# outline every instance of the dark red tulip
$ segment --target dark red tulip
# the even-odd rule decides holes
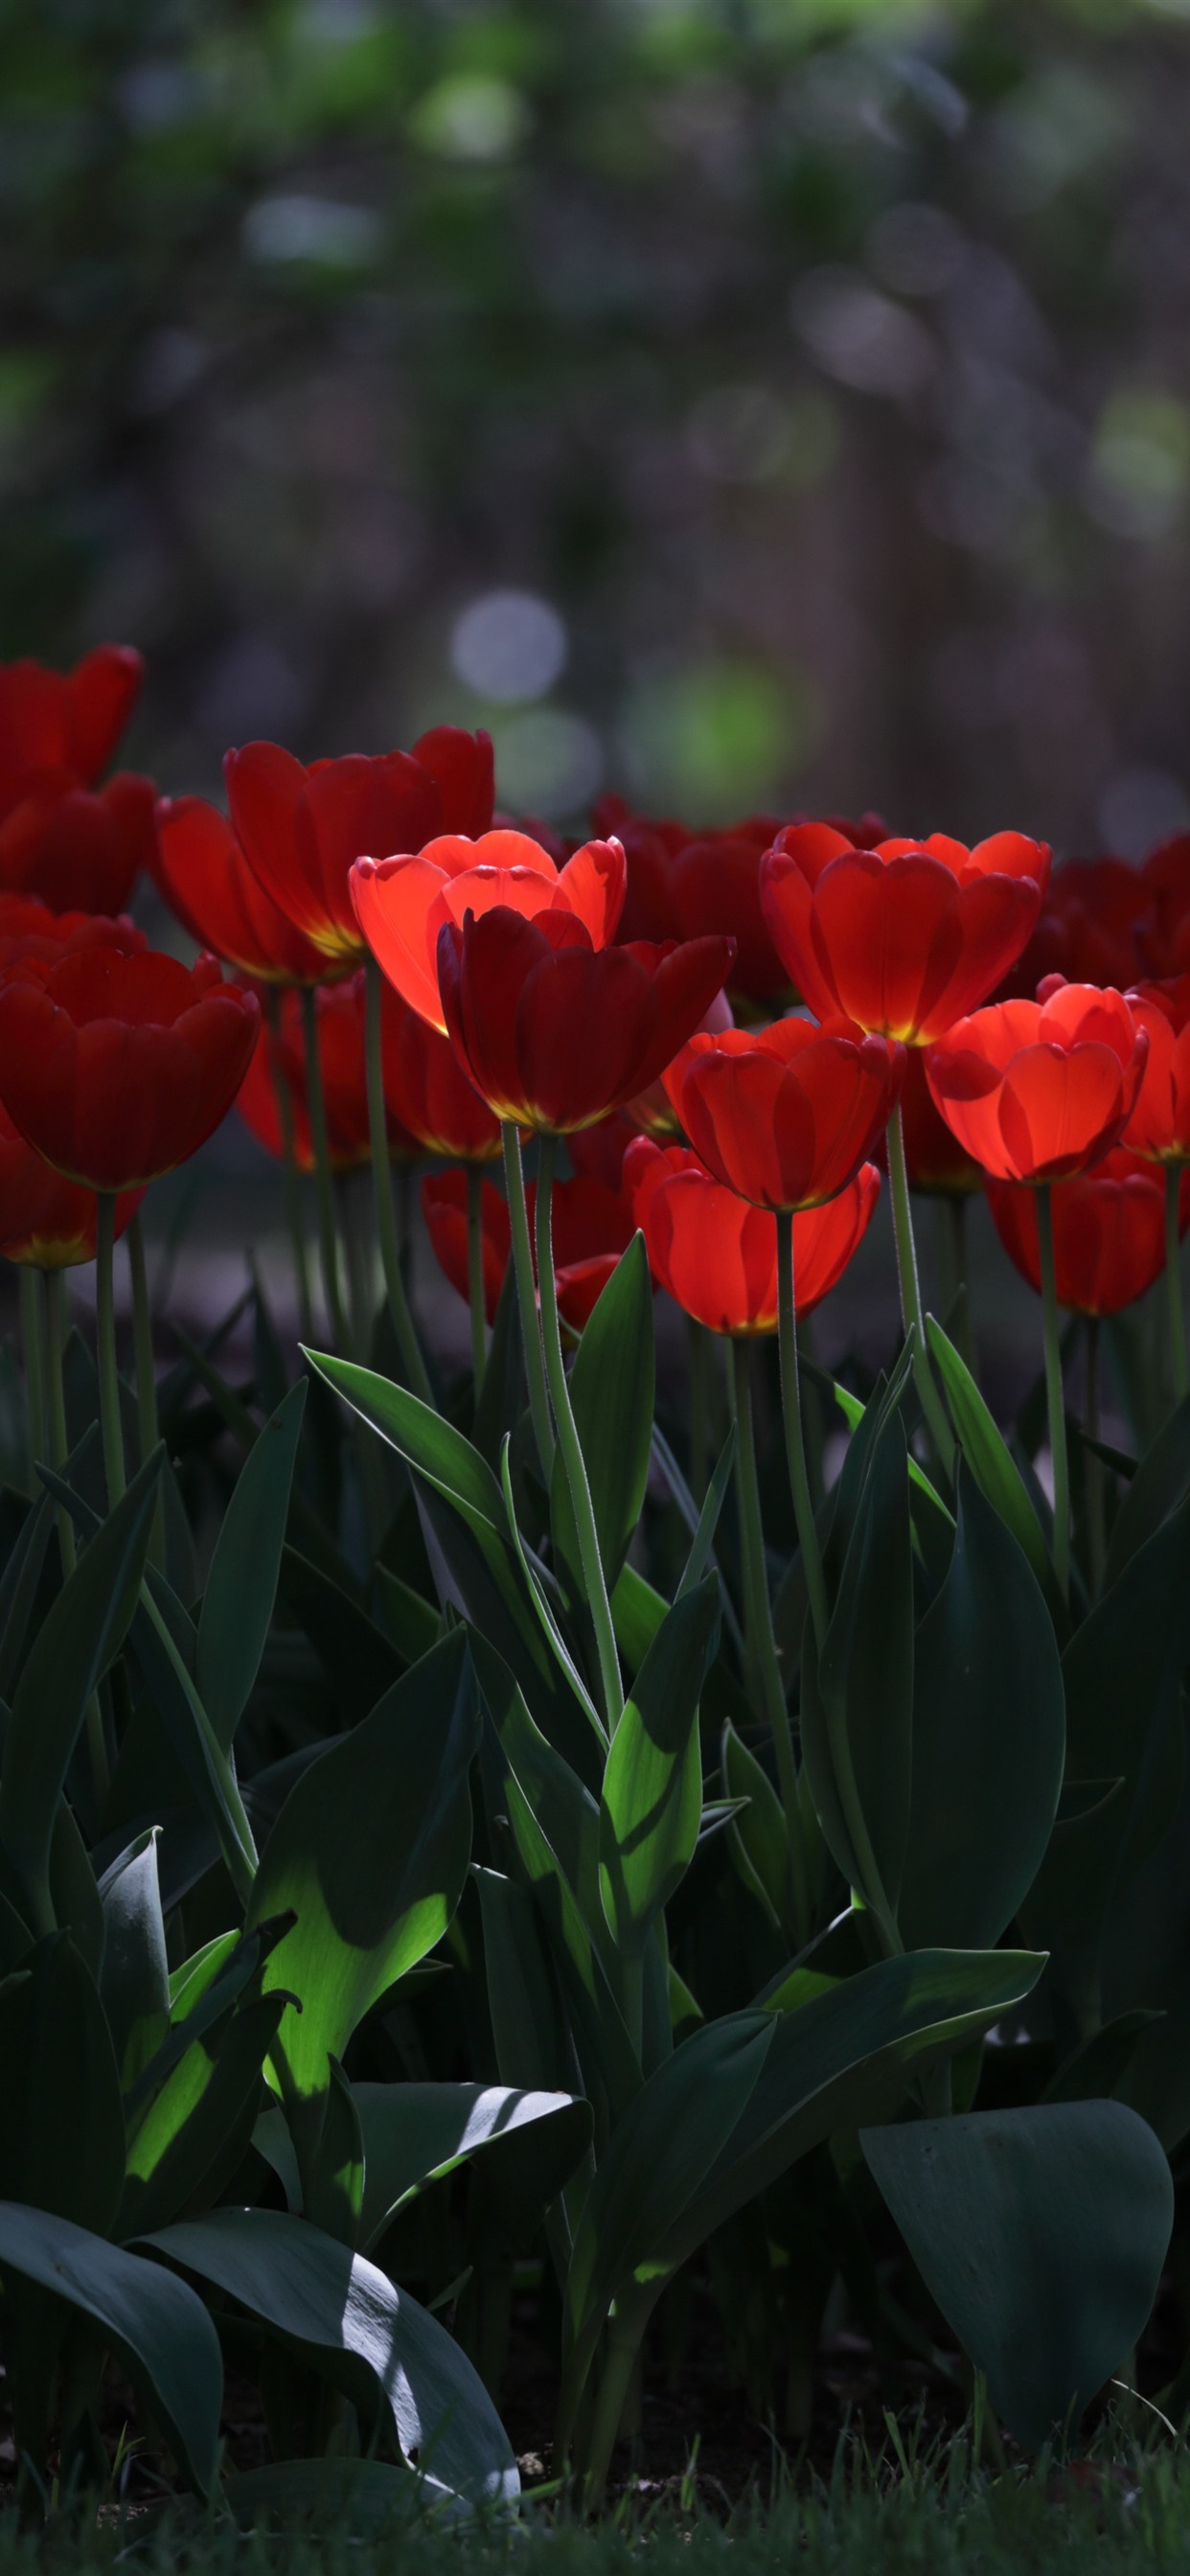
[[[0,1105],[0,1255],[17,1264],[50,1270],[82,1265],[96,1258],[97,1194],[59,1175],[24,1139]],[[115,1206],[115,1236],[118,1240],[140,1203],[144,1192],[137,1190],[121,1193]]]
[[[736,942],[731,990],[751,1001],[768,1002],[787,991],[788,979],[763,918],[759,894],[759,864],[778,827],[775,817],[750,817],[723,829],[699,832],[671,818],[652,821],[637,815],[617,796],[604,796],[595,807],[596,828],[615,832],[625,845],[629,884],[621,932],[625,939],[660,941],[723,933]]]
[[[621,1195],[583,1174],[554,1184],[551,1199],[551,1225],[559,1312],[572,1331],[580,1333],[633,1234],[633,1224]],[[459,1169],[426,1175],[421,1190],[422,1209],[433,1251],[446,1277],[462,1298],[469,1297],[467,1209],[469,1176]],[[494,1184],[484,1179],[481,1200],[482,1257],[486,1319],[492,1323],[511,1252],[510,1223],[506,1200]],[[535,1187],[531,1182],[526,1193],[532,1229],[535,1210]]]
[[[854,1177],[882,1135],[901,1085],[904,1049],[837,1017],[820,1027],[805,1018],[788,1017],[760,1030],[730,1030],[718,1036],[694,1036],[666,1081],[680,1123],[697,1154],[719,1180],[756,1205],[778,1212],[814,1207],[834,1198]]]
[[[905,1050],[905,1073],[900,1098],[902,1126],[907,1172],[911,1188],[924,1195],[959,1196],[976,1192],[983,1187],[984,1174],[939,1113],[930,1094],[927,1076],[929,1050],[913,1048]]]
[[[1036,1001],[1016,1000],[993,1005],[959,1022],[927,1057],[927,1079],[936,1106],[957,1139],[993,1178],[1038,1182],[1062,1179],[1095,1163],[1118,1142],[1134,1109],[1148,1052],[1148,1033],[1138,1026],[1124,997],[1114,989],[1067,985],[1057,980],[1043,985]]]
[[[1136,954],[1143,974],[1150,979],[1171,979],[1190,971],[1190,830],[1171,835],[1150,853],[1139,872],[1138,883],[1143,907],[1134,932]]]
[[[1123,1143],[1135,1153],[1153,1161],[1190,1162],[1190,977],[1190,973],[1169,981],[1145,983],[1131,989],[1126,997],[1135,1022],[1148,1033],[1149,1047],[1138,1097],[1124,1132]]]
[[[500,1155],[501,1137],[499,1122],[465,1075],[450,1040],[418,1014],[386,980],[382,1006],[382,1057],[386,1103],[390,1116],[426,1152],[444,1160],[485,1161]]]
[[[625,858],[619,842],[589,842],[578,849],[560,869],[536,840],[514,829],[498,829],[472,840],[455,834],[434,840],[413,856],[361,860],[352,872],[352,895],[361,931],[389,983],[415,1011],[444,1034],[446,1025],[438,980],[438,941],[444,924],[462,925],[469,911],[478,918],[498,906],[531,918],[553,910],[574,914],[585,926],[595,947],[602,947],[614,934],[624,898]]]
[[[573,1170],[601,1182],[609,1191],[620,1191],[624,1159],[629,1146],[641,1131],[639,1122],[634,1119],[633,1108],[613,1111],[605,1118],[571,1135],[567,1148]]]
[[[636,1223],[643,1229],[653,1277],[693,1319],[720,1334],[748,1336],[775,1331],[778,1322],[777,1219],[712,1178],[694,1152],[641,1137],[630,1147],[624,1163],[624,1191]],[[879,1193],[879,1173],[866,1163],[851,1183],[827,1205],[798,1214],[793,1219],[794,1271],[799,1314],[809,1314],[837,1283],[869,1225]]]
[[[644,943],[598,948],[575,913],[553,909],[531,920],[501,905],[477,919],[469,913],[461,930],[448,923],[439,934],[437,970],[448,1032],[471,1082],[499,1118],[556,1135],[590,1125],[656,1080],[704,1016],[730,967],[731,941],[713,937],[661,948]]]
[[[0,814],[5,814],[37,789],[90,786],[106,769],[138,695],[144,668],[141,656],[131,648],[107,644],[93,649],[68,673],[60,674],[29,658],[0,666]]]
[[[364,978],[359,972],[345,981],[317,988],[314,1003],[330,1166],[339,1172],[367,1164],[371,1154],[366,1079]],[[309,1115],[305,1039],[300,995],[292,989],[277,997],[277,1023],[264,1022],[236,1106],[250,1132],[273,1156],[285,1151],[276,1089],[279,1076],[290,1103],[295,1161],[302,1170],[312,1170],[314,1159]],[[387,1131],[390,1155],[412,1160],[419,1151],[418,1141],[404,1129],[390,1109]]]
[[[761,900],[767,925],[790,978],[817,1017],[849,1016],[863,1028],[909,1044],[930,1044],[995,988],[1021,951],[1036,921],[1050,865],[1050,849],[1015,833],[1001,833],[971,849],[939,834],[921,842],[891,838],[872,850],[860,849],[824,823],[787,826],[761,864]]]
[[[0,1097],[21,1134],[59,1171],[87,1188],[116,1192],[140,1187],[188,1159],[220,1123],[235,1098],[251,1057],[260,1015],[256,995],[222,982],[216,961],[202,958],[192,970],[151,950],[130,955],[95,945],[53,960],[29,958],[12,970],[0,988]]]
[[[0,894],[0,975],[27,957],[50,959],[93,945],[115,947],[130,955],[146,948],[144,934],[128,915],[112,917],[81,911],[58,913],[35,897],[16,894]]]
[[[328,974],[328,959],[299,931],[265,891],[249,867],[228,820],[211,804],[198,797],[158,800],[152,871],[156,885],[178,920],[201,947],[209,949],[235,971],[266,981],[319,982]]]
[[[1164,1185],[1152,1165],[1116,1148],[1091,1170],[1053,1185],[1051,1192],[1056,1293],[1059,1306],[1096,1318],[1114,1315],[1146,1293],[1166,1266]],[[1036,1191],[1027,1186],[989,1181],[987,1199],[1000,1239],[1016,1268],[1038,1294],[1041,1290]],[[1190,1220],[1190,1188],[1182,1181],[1181,1232]]]
[[[997,989],[995,999],[1034,998],[1040,981],[1057,972],[1070,982],[1125,988],[1133,981],[1138,967],[1137,926],[1150,899],[1140,872],[1117,857],[1067,861],[1053,873],[1044,896],[1038,920],[1021,955]]]
[[[94,791],[52,778],[35,783],[0,821],[0,888],[35,895],[56,912],[79,910],[114,915],[124,908],[143,869],[151,868],[154,856],[153,815],[156,791],[150,779],[122,772]]]
[[[233,829],[258,883],[297,930],[332,964],[356,963],[365,953],[365,942],[352,900],[350,874],[356,859],[416,852],[442,834],[487,827],[494,789],[490,738],[441,727],[422,737],[410,753],[397,751],[372,759],[357,754],[304,766],[278,745],[260,741],[228,753],[224,764]]]

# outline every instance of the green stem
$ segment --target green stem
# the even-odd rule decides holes
[[[801,1852],[798,1824],[798,1784],[789,1717],[774,1633],[766,1569],[753,1420],[749,1342],[745,1336],[731,1339],[732,1391],[736,1436],[735,1469],[746,1640],[754,1690],[772,1731],[791,1856]]]
[[[1050,1183],[1043,1183],[1037,1189],[1037,1217],[1042,1296],[1048,1419],[1053,1478],[1053,1558],[1056,1581],[1063,1602],[1068,1599],[1070,1560],[1070,1498],[1060,1335],[1060,1320],[1056,1289]]]
[[[561,1341],[553,1258],[551,1212],[556,1138],[543,1134],[540,1144],[536,1207],[537,1266],[545,1366],[558,1436],[569,1482],[587,1604],[594,1628],[605,1720],[609,1735],[614,1733],[624,1709],[620,1667],[587,1470],[571,1402]]]
[[[300,987],[307,1102],[317,1193],[322,1281],[328,1320],[337,1352],[345,1357],[348,1349],[348,1334],[342,1296],[332,1180],[318,1039],[316,989],[308,984]]]
[[[63,1474],[69,1455],[63,1372],[66,1314],[66,1282],[61,1269],[46,1273],[46,1387],[50,1460],[56,1471]],[[86,1709],[85,1727],[96,1812],[101,1817],[110,1784],[110,1772],[102,1709],[98,1694],[93,1693]],[[65,1505],[57,1507],[57,1524],[63,1580],[68,1581],[77,1563],[77,1545],[73,1521]]]
[[[301,1198],[301,1177],[297,1160],[293,1103],[280,1058],[282,1022],[280,988],[273,984],[267,988],[266,1011],[270,1034],[269,1059],[283,1155],[283,1196],[294,1271],[300,1340],[308,1346],[313,1336],[313,1314],[307,1250]]]
[[[614,2317],[609,2330],[603,2368],[599,2383],[583,2480],[583,2504],[590,2511],[602,2498],[630,2386],[640,2342],[640,2332],[617,2333]]]
[[[937,1454],[947,1476],[953,1481],[954,1441],[933,1377],[925,1335],[905,1154],[901,1104],[897,1102],[888,1124],[888,1153],[891,1200],[900,1287],[902,1321],[907,1335],[912,1327],[912,1366],[919,1400]]]
[[[21,1264],[19,1283],[21,1332],[25,1367],[30,1461],[30,1489],[36,1502],[40,1489],[36,1473],[37,1463],[49,1460],[46,1396],[45,1325],[43,1276],[33,1265]]]
[[[481,1164],[467,1163],[467,1219],[468,1279],[474,1396],[477,1405],[483,1383],[487,1357],[487,1336],[484,1286],[482,1209],[483,1171]]]
[[[502,1139],[514,1267],[520,1313],[530,1411],[542,1471],[548,1489],[553,1468],[554,1444],[547,1391],[525,1191],[519,1132],[514,1122],[502,1122]]]
[[[828,1608],[824,1573],[808,1477],[800,1396],[795,1297],[793,1215],[785,1214],[777,1217],[780,1376],[788,1468],[803,1570],[817,1647],[821,1653],[828,1622]]]
[[[384,1095],[382,1038],[383,976],[377,961],[369,954],[365,966],[366,1020],[366,1066],[369,1125],[377,1230],[389,1310],[402,1362],[410,1388],[424,1404],[433,1405],[433,1393],[406,1292],[401,1263],[387,1133],[387,1113]]]
[[[156,1391],[152,1320],[142,1228],[138,1209],[128,1225],[127,1236],[133,1298],[139,1454],[142,1465],[152,1453],[160,1437]],[[147,1559],[157,1571],[165,1571],[164,1505],[159,1485],[153,1516]]]
[[[1165,1168],[1166,1250],[1166,1271],[1170,1335],[1175,1401],[1181,1403],[1190,1391],[1180,1249],[1180,1189],[1183,1166],[1170,1161]]]
[[[114,1508],[126,1490],[120,1389],[116,1355],[113,1286],[115,1196],[109,1192],[97,1193],[96,1312],[97,1362],[102,1440],[109,1508]]]
[[[1106,1557],[1104,1469],[1101,1459],[1089,1445],[1084,1452],[1084,1467],[1089,1560],[1093,1595],[1097,1598],[1101,1590]],[[1085,1427],[1088,1443],[1100,1438],[1100,1325],[1097,1317],[1088,1317],[1086,1333]]]

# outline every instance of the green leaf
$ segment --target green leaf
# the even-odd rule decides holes
[[[1111,1532],[1104,1575],[1105,1590],[1113,1586],[1132,1557],[1184,1502],[1190,1489],[1190,1396],[1180,1403],[1140,1463],[1120,1503]]]
[[[1037,2450],[1054,2435],[1075,2435],[1085,2407],[1141,2336],[1151,2311],[1173,2226],[1173,2187],[1166,2156],[1146,2123],[1119,2102],[1087,2101],[978,2113],[861,2133],[865,2157],[929,2290],[976,2368],[985,2372],[992,2406],[1024,2449]]]
[[[44,1488],[26,1517],[6,1563],[0,1586],[0,1699],[7,1701],[12,1695],[41,1578],[53,1524],[53,1501]]]
[[[329,2085],[316,2150],[310,2162],[303,2196],[305,2218],[328,2235],[353,2250],[358,2244],[364,2185],[364,2144],[355,2092],[336,2056],[329,2059]]]
[[[334,1576],[287,1544],[282,1551],[280,1593],[285,1616],[304,1632],[326,1672],[344,1714],[351,1722],[371,1707],[400,1676],[403,1658],[388,1635],[369,1617],[356,1598],[335,1581]]]
[[[607,1757],[600,1811],[600,1887],[605,1917],[619,1947],[630,1955],[640,1954],[654,1921],[684,1876],[697,1842],[702,1809],[702,1775],[697,1711],[719,1632],[719,1581],[714,1575],[674,1604],[639,1670]]]
[[[260,1433],[243,1466],[224,1517],[210,1569],[198,1630],[196,1682],[218,1744],[228,1753],[256,1677],[273,1614],[297,1448],[306,1399],[306,1383],[303,1379],[287,1394]]]
[[[27,2201],[46,2211],[102,2233],[107,2230],[118,2202],[124,2168],[125,2138],[117,2067],[100,1996],[69,1935],[54,1932],[28,1952],[22,1967],[0,1985],[0,2193],[6,2201]]]
[[[729,1798],[744,1802],[728,1824],[728,1841],[737,1870],[775,1930],[784,1923],[790,1906],[788,1840],[784,1815],[776,1789],[765,1770],[729,1722],[722,1734],[721,1759],[724,1790]]]
[[[121,2085],[126,2088],[143,2070],[162,2041],[171,2017],[165,1935],[158,1881],[157,1852],[159,1828],[151,1828],[136,1838],[105,1872],[99,1884],[105,1931],[100,1988],[119,2068]]]
[[[512,2451],[486,2390],[460,2348],[440,2324],[374,2266],[308,2223],[282,2213],[245,2208],[217,2210],[200,2220],[153,2232],[143,2240],[171,2261],[209,2280],[279,2332],[354,2367],[342,2374],[348,2387],[365,2371],[385,2397],[400,2449],[433,2491],[464,2495],[476,2502],[513,2500],[520,2488]]]
[[[820,1655],[808,1628],[803,1642],[801,1728],[804,1759],[816,1812],[834,1858],[851,1885],[878,1907],[881,1893],[894,1910],[900,1886],[909,1827],[914,1667],[914,1592],[905,1443],[900,1417],[892,1413],[875,1439],[845,1556],[833,1614]],[[880,1889],[872,1885],[864,1834],[879,1875]]]
[[[251,2138],[262,2091],[262,2068],[276,2037],[286,1998],[280,1993],[239,2002],[210,2025],[199,2011],[193,2017],[202,2024],[152,2095],[129,2144],[125,2179],[114,2230],[123,2240],[167,2223],[190,2205],[197,2194],[212,2198],[219,2180],[230,2179]]]
[[[8,2201],[0,2201],[0,2270],[12,2270],[65,2301],[96,2324],[157,2419],[189,2482],[205,2497],[214,2487],[223,2385],[222,2359],[215,2327],[196,2293],[157,2264],[132,2254],[64,2218]]]
[[[363,2146],[365,2179],[360,2229],[360,2250],[372,2254],[397,2212],[465,2163],[481,2158],[490,2200],[515,2217],[527,2204],[534,2224],[568,2179],[590,2145],[591,2115],[588,2104],[565,2093],[466,2083],[403,2083],[357,2083],[352,2089]],[[298,2186],[296,2165],[280,2113],[272,2110],[257,2124],[255,2141],[292,2195]]]
[[[637,1232],[602,1291],[584,1329],[570,1376],[570,1394],[591,1492],[602,1563],[609,1589],[614,1587],[639,1520],[648,1474],[655,1396],[653,1292],[643,1235]],[[557,1452],[550,1496],[555,1562],[570,1600],[582,1601],[584,1591],[566,1464]]]
[[[341,2056],[354,2029],[378,1997],[442,1937],[457,1905],[470,1854],[471,1814],[468,1772],[479,1738],[478,1695],[464,1631],[454,1631],[390,1690],[369,1717],[323,1755],[292,1789],[265,1850],[248,1913],[250,1925],[291,1909],[298,1919],[268,1959],[264,1988],[288,1987],[303,2003],[285,2013],[280,2038],[290,2083],[300,2097],[324,2093],[329,2055]]]
[[[6,1729],[0,1781],[0,1844],[29,1903],[34,1929],[47,1929],[51,1913],[48,1885],[50,1847],[58,1798],[90,1698],[123,1644],[135,1607],[145,1561],[164,1452],[159,1446],[134,1480],[121,1502],[85,1547],[74,1572],[58,1594],[27,1656]]]
[[[1040,1586],[1048,1591],[1052,1585],[1052,1572],[1045,1537],[1021,1475],[968,1368],[933,1316],[926,1318],[926,1334],[931,1353],[937,1366],[962,1454],[973,1478],[1021,1547]]]
[[[1057,1812],[1065,1755],[1065,1710],[1061,1665],[1050,1615],[1027,1559],[963,1461],[959,1470],[959,1521],[949,1571],[917,1634],[914,1683],[911,1812],[897,1921],[908,1948],[944,1945],[992,1949],[1014,1917],[1043,1860]]]
[[[1181,1678],[1190,1660],[1190,1498],[1127,1561],[1120,1576],[1076,1632],[1063,1658],[1068,1724],[1068,1775],[1071,1781],[1124,1779],[1126,1803],[1118,1821],[1128,1827],[1131,1866],[1138,1867],[1159,1841],[1176,1806],[1184,1762],[1184,1745],[1179,1713]]]
[[[484,1964],[497,2065],[503,2083],[510,2088],[564,2092],[570,2083],[581,2084],[578,2058],[564,2018],[545,1951],[543,1928],[530,1890],[490,1868],[475,1867],[481,1910]]]
[[[331,1355],[307,1352],[305,1356],[331,1387],[468,1519],[469,1525],[485,1527],[496,1538],[502,1535],[503,1504],[498,1482],[489,1465],[468,1440],[438,1412],[399,1385],[370,1370]]]

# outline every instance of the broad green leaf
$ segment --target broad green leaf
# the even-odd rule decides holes
[[[211,2199],[219,2183],[229,2180],[249,2144],[263,2088],[262,2069],[277,2032],[286,1997],[277,1993],[230,2006],[213,2025],[197,2032],[150,2100],[130,2142],[124,2183],[114,2230],[123,2240],[169,2222],[189,2206],[198,2192]]]
[[[511,2500],[520,2490],[514,2458],[489,2396],[460,2347],[439,2323],[373,2265],[306,2222],[275,2211],[229,2208],[148,2235],[144,2241],[172,2262],[213,2283],[277,2331],[355,2368],[370,2375],[386,2399],[399,2447],[433,2491],[464,2495],[474,2502]]]
[[[291,1909],[298,1919],[268,1958],[264,1988],[286,1987],[302,1999],[283,2019],[279,2045],[296,2095],[321,2095],[326,2087],[328,2056],[341,2056],[354,2029],[379,1996],[439,1940],[454,1914],[470,1855],[471,1813],[468,1774],[479,1736],[478,1695],[464,1631],[457,1629],[394,1686],[367,1719],[329,1749],[292,1789],[265,1851],[248,1910],[250,1925]]]
[[[7,1701],[12,1695],[42,1574],[53,1523],[53,1500],[44,1489],[32,1509],[28,1511],[6,1564],[0,1586],[0,1698]]]
[[[959,1522],[948,1575],[916,1634],[914,1681],[911,1812],[897,1920],[908,1948],[942,1945],[990,1950],[1012,1921],[1043,1860],[1057,1812],[1065,1754],[1064,1692],[1057,1643],[1046,1603],[1023,1552],[963,1461],[959,1470]]]
[[[289,1507],[294,1465],[306,1398],[306,1383],[303,1379],[284,1398],[259,1435],[242,1468],[222,1523],[211,1565],[198,1628],[196,1676],[198,1690],[219,1746],[229,1752],[258,1670],[273,1613]]]
[[[909,1825],[914,1661],[914,1593],[905,1442],[899,1417],[893,1413],[874,1441],[844,1560],[833,1614],[820,1654],[808,1627],[803,1641],[801,1729],[804,1758],[813,1799],[825,1839],[845,1877],[878,1911],[881,1892],[894,1912],[901,1881]],[[879,1875],[879,1888],[872,1883],[872,1862]]]
[[[780,1799],[768,1774],[729,1722],[723,1729],[721,1752],[723,1787],[729,1798],[743,1802],[728,1824],[728,1840],[738,1872],[775,1929],[784,1924],[789,1908],[789,1863],[786,1825]]]
[[[89,1700],[124,1641],[136,1604],[151,1527],[164,1451],[159,1447],[134,1479],[123,1499],[83,1550],[74,1573],[60,1591],[27,1656],[6,1727],[0,1781],[0,1843],[30,1907],[34,1930],[50,1928],[49,1857],[57,1803]]]
[[[503,1503],[497,1479],[485,1460],[463,1434],[434,1409],[401,1386],[368,1369],[327,1354],[307,1352],[310,1363],[344,1400],[470,1520],[484,1526],[495,1536],[502,1536]]]
[[[309,2222],[354,2251],[359,2239],[364,2179],[364,2144],[354,2091],[337,2057],[329,2059],[327,2095],[315,2152],[309,2160],[303,2191],[303,2214]]]
[[[1152,2309],[1174,2221],[1173,2185],[1166,2157],[1149,2126],[1119,2102],[1087,2101],[991,2111],[862,2132],[864,2155],[930,2292],[974,2365],[986,2374],[991,2404],[1025,2450],[1037,2450],[1053,2436],[1074,2438],[1085,2407],[1139,2339]]]
[[[602,1562],[609,1589],[614,1587],[639,1520],[648,1473],[655,1395],[653,1292],[643,1235],[637,1232],[602,1291],[584,1329],[570,1376],[571,1399],[589,1482]],[[556,1564],[571,1600],[584,1597],[577,1537],[565,1463],[557,1451],[550,1499]]]
[[[343,1713],[350,1722],[369,1709],[400,1676],[403,1658],[384,1631],[372,1621],[355,1597],[336,1582],[333,1575],[287,1544],[282,1551],[280,1594],[285,1617],[304,1632],[326,1672]]]
[[[933,1316],[926,1319],[926,1337],[939,1374],[962,1454],[974,1479],[1021,1547],[1040,1586],[1048,1592],[1053,1582],[1046,1540],[1018,1469],[968,1368]]]
[[[100,1990],[124,2088],[139,2076],[163,2039],[171,2016],[165,1934],[160,1898],[157,1861],[158,1829],[152,1828],[138,1837],[106,1870],[99,1884],[105,1931]]]
[[[1106,2098],[1117,2091],[1130,2071],[1142,2036],[1167,2018],[1162,2012],[1138,2008],[1120,2014],[1079,2044],[1058,2067],[1040,2097],[1044,2101],[1064,2102]]]
[[[1190,1489],[1190,1396],[1181,1402],[1139,1464],[1121,1500],[1111,1532],[1104,1576],[1105,1589],[1113,1586],[1134,1554],[1184,1502]]]
[[[215,2485],[223,2374],[218,2338],[207,2311],[194,2291],[158,2264],[134,2255],[64,2218],[9,2201],[0,2201],[0,2266],[34,2282],[90,2319],[113,2349],[159,2423],[187,2479],[205,2498]]]
[[[125,2109],[130,2138],[135,2137],[155,2101],[196,2040],[211,2032],[250,1987],[264,1958],[290,1927],[292,1915],[287,1913],[245,1935],[229,1935],[230,1949],[223,1955],[214,1955],[214,1943],[201,1955],[201,1966],[173,2004],[170,2024],[157,2050],[126,2094]]]
[[[514,1775],[509,1774],[504,1788],[507,1813],[517,1853],[545,1927],[550,1955],[561,1979],[569,2013],[571,2033],[582,2071],[581,2088],[592,2100],[601,2129],[603,2105],[614,2119],[640,2087],[640,2065],[615,1990],[588,1930],[576,1896],[532,1808]]]
[[[599,1805],[589,1789],[536,1725],[518,1683],[487,1640],[472,1634],[471,1652],[484,1702],[499,1740],[500,1749],[576,1898],[589,1934],[608,1956],[611,1948],[599,1893]]]
[[[374,1575],[379,1614],[386,1634],[402,1660],[411,1666],[441,1640],[443,1625],[440,1612],[387,1566],[377,1563]]]
[[[632,1564],[625,1564],[610,1598],[617,1644],[628,1670],[633,1673],[642,1662],[671,1605]]]
[[[1118,1579],[1078,1629],[1063,1657],[1068,1726],[1068,1777],[1072,1782],[1121,1777],[1127,1785],[1118,1823],[1127,1830],[1129,1866],[1137,1869],[1161,1837],[1177,1804],[1186,1754],[1180,1715],[1181,1678],[1190,1660],[1190,1498],[1128,1559]]]
[[[565,2091],[571,2085],[581,2090],[580,2066],[546,1955],[543,1928],[530,1891],[491,1868],[475,1867],[481,1907],[484,1964],[497,2065],[503,2083],[511,2089]]]
[[[360,2228],[360,2250],[371,2255],[399,2210],[466,2162],[482,2159],[489,2201],[514,2216],[526,2206],[534,2222],[562,2188],[587,2150],[591,2133],[590,2106],[565,2093],[466,2083],[403,2083],[357,2083],[352,2089],[363,2144],[365,2180]],[[254,2141],[279,2174],[293,2205],[299,2187],[296,2164],[280,2112],[273,2110],[258,2121]]]
[[[630,1954],[640,1952],[654,1921],[684,1876],[697,1842],[702,1809],[702,1778],[698,1718],[699,1703],[719,1631],[719,1581],[714,1575],[674,1603],[634,1681],[607,1758],[600,1812],[600,1888],[605,1915],[619,1947]]]
[[[45,1937],[27,1955],[22,1967],[0,1985],[0,2197],[21,2202],[105,2233],[116,2208],[123,2176],[125,2143],[117,2066],[99,1994],[69,1935],[56,1932]]]

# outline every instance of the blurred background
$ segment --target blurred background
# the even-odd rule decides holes
[[[149,660],[148,688],[123,756],[172,791],[217,791],[224,746],[269,733],[306,756],[407,742],[431,720],[487,723],[496,738],[500,803],[573,829],[603,789],[702,824],[750,810],[881,809],[897,831],[1027,829],[1066,851],[1136,854],[1190,816],[1190,0],[973,0],[917,9],[868,0],[146,0],[141,0],[8,0],[1,12],[0,652],[66,661],[100,637],[137,642]]]

